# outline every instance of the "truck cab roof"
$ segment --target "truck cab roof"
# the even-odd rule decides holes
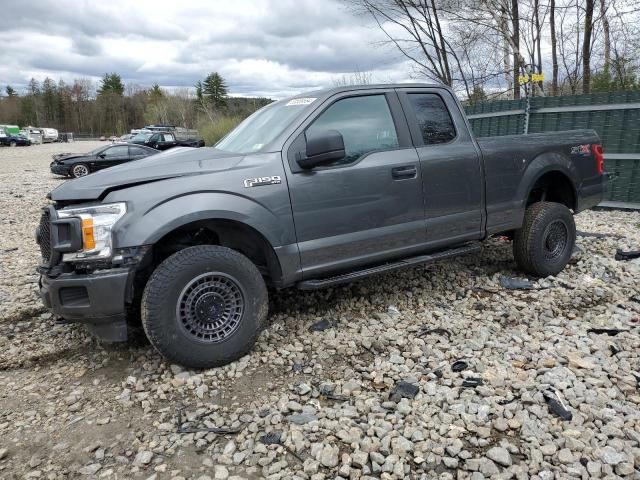
[[[364,91],[380,89],[414,88],[438,88],[450,90],[448,87],[441,84],[425,83],[394,83],[392,84],[351,85],[334,87],[314,90],[288,97],[279,101],[288,101],[300,98],[327,98],[337,94],[355,91]]]

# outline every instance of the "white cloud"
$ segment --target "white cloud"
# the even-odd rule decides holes
[[[26,9],[15,1],[3,6],[3,16],[13,19],[0,30],[0,42],[11,47],[0,50],[0,85],[24,86],[32,76],[40,80],[49,77],[71,81],[75,78],[88,77],[96,80],[106,72],[118,72],[126,82],[146,86],[155,83],[168,87],[191,86],[211,71],[218,71],[226,78],[231,94],[279,97],[312,88],[331,86],[335,79],[356,70],[372,72],[375,80],[407,80],[411,69],[395,50],[373,44],[383,37],[365,17],[351,15],[338,0],[239,0],[232,2],[213,2],[202,0],[174,2],[110,0],[106,3],[69,0],[41,0]]]

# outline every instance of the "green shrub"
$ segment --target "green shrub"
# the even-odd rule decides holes
[[[199,133],[204,140],[207,146],[212,146],[242,121],[242,118],[237,116],[220,116],[212,122],[208,121],[201,123],[198,128]]]

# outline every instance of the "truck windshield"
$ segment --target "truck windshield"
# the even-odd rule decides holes
[[[235,153],[251,153],[260,151],[263,147],[271,142],[289,126],[306,108],[314,99],[307,98],[278,102],[264,107],[253,114],[242,122],[214,146],[218,149]]]

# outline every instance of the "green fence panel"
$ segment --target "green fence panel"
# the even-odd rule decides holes
[[[640,154],[640,108],[630,108],[575,111],[537,112],[541,108],[581,107],[640,103],[640,90],[618,92],[601,92],[584,95],[569,95],[554,97],[534,97],[530,99],[530,112],[528,129],[529,133],[559,131],[585,128],[594,129],[600,136],[606,154]],[[633,158],[606,159],[606,170],[614,175],[614,180],[608,184],[607,199],[623,202],[640,202],[640,160]],[[512,115],[479,117],[470,119],[471,126],[476,136],[497,136],[524,133],[525,114]],[[526,99],[477,103],[464,108],[468,115],[478,115],[515,110],[525,110]]]
[[[612,175],[612,179],[608,184],[606,199],[614,201],[636,203],[640,203],[640,160],[634,159],[616,159],[616,160],[606,160],[606,170]]]

